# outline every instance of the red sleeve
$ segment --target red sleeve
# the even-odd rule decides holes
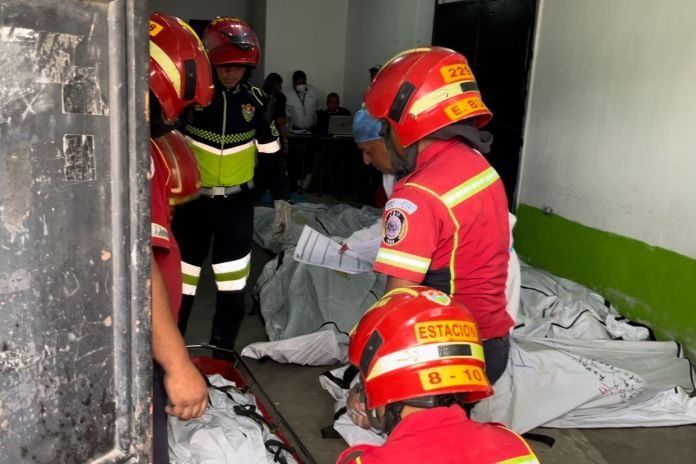
[[[395,277],[417,282],[422,282],[429,268],[438,244],[438,238],[441,228],[442,205],[433,194],[417,187],[407,185],[396,190],[390,198],[385,207],[382,230],[382,240],[374,267],[375,271]]]

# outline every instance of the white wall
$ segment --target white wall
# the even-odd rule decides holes
[[[233,16],[241,19],[248,20],[248,4],[250,0],[148,0],[150,11],[155,11],[170,14],[179,17],[184,20],[197,19],[212,19],[218,16]]]
[[[406,49],[422,45],[430,45],[432,40],[432,29],[434,17],[435,2],[431,0],[350,0],[348,11],[347,45],[345,64],[345,86],[343,100],[344,105],[352,110],[359,108],[362,101],[363,94],[369,83],[369,68],[377,64],[382,64],[397,53]]]
[[[636,239],[696,258],[696,20],[696,3],[691,0],[656,1],[652,0],[541,0],[521,174],[519,201],[537,207],[550,206],[557,214],[585,225]]]
[[[300,69],[306,72],[308,82],[320,90],[322,106],[327,92],[336,91],[342,95],[344,83],[344,66],[346,43],[346,19],[348,8],[348,0],[267,0],[266,26],[264,62],[265,73],[276,72],[283,76],[285,86],[291,85],[291,76],[294,71]]]
[[[150,9],[175,15],[185,19],[210,19],[220,15],[232,15],[250,22],[258,36],[262,47],[261,65],[254,75],[253,81],[259,85],[268,73],[277,72],[283,76],[285,85],[290,85],[293,70],[302,69],[308,74],[308,81],[320,89],[322,106],[328,92],[335,91],[341,96],[342,104],[352,110],[359,108],[364,90],[369,84],[369,68],[377,64],[382,64],[399,51],[417,46],[431,44],[435,2],[431,0],[199,0],[149,0]]]

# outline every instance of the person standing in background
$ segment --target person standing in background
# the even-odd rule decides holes
[[[282,90],[283,79],[278,73],[270,73],[266,78],[263,85],[263,89],[269,99],[269,105],[272,109],[272,117],[274,121],[281,138],[282,149],[284,154],[288,154],[288,131],[286,107],[287,102],[287,98]]]
[[[315,147],[308,133],[315,130],[319,98],[315,87],[307,83],[307,77],[305,72],[297,69],[292,76],[292,88],[285,92],[287,99],[286,111],[291,123],[289,130],[303,131],[303,149],[299,152],[289,154],[289,166],[292,189],[301,192],[311,183],[311,173],[306,172],[313,164],[313,154]]]
[[[292,76],[292,90],[286,92],[287,100],[287,113],[292,119],[292,128],[296,129],[313,130],[316,123],[316,114],[318,110],[318,93],[315,87],[307,83],[307,77],[305,72],[301,70],[296,70]]]
[[[373,81],[379,71],[381,67],[380,65],[375,65],[369,69],[370,81]]]

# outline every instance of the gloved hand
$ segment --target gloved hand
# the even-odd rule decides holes
[[[271,227],[272,231],[272,238],[277,241],[283,240],[286,237],[289,230],[291,219],[291,206],[286,200],[274,200],[275,217]]]

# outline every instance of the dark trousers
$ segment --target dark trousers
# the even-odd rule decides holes
[[[507,367],[510,343],[509,342],[509,336],[490,339],[483,341],[484,354],[486,365],[486,374],[493,385],[502,375]]]
[[[153,361],[153,459],[154,464],[169,464],[168,447],[168,417],[165,411],[165,407],[167,404],[167,395],[164,386],[164,374],[162,368],[157,362]]]
[[[253,193],[247,189],[226,197],[218,196],[213,198],[202,196],[177,208],[172,225],[173,233],[179,245],[183,262],[197,267],[201,267],[209,251],[212,240],[212,265],[239,260],[250,254],[252,245],[253,223]],[[210,343],[232,350],[245,312],[245,288],[231,291],[220,289],[220,275],[215,275],[218,288]],[[185,333],[194,302],[194,295],[183,294],[178,323],[181,333]]]

